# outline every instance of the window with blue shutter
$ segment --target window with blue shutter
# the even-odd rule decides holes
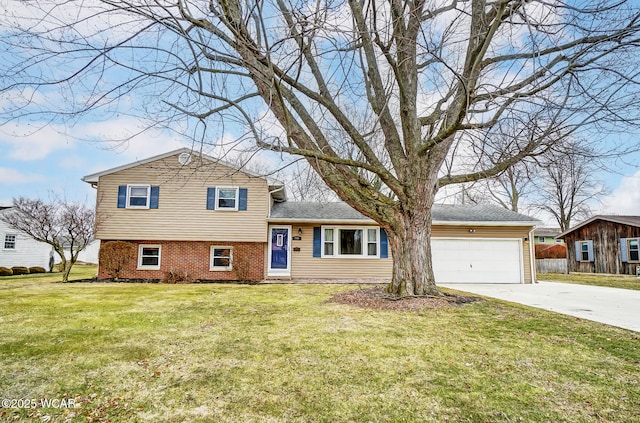
[[[149,208],[152,209],[158,209],[159,201],[159,186],[151,186],[151,191],[150,195]]]
[[[247,205],[248,189],[244,188],[241,188],[237,191],[239,191],[238,210],[242,211],[246,211],[247,209]]]
[[[587,240],[588,257],[588,261],[590,262],[594,262],[594,250],[593,241],[589,240],[588,242]]]
[[[380,231],[380,258],[388,258],[388,238],[385,230],[381,228]]]
[[[629,262],[637,263],[640,262],[640,239],[638,238],[632,238],[627,241],[628,246]]]
[[[587,262],[594,262],[594,248],[592,239],[585,241],[575,241],[576,257],[576,261]]]
[[[248,188],[224,187],[212,187],[207,189],[207,197],[206,206],[207,210],[245,211],[247,210],[248,198]]]
[[[215,209],[216,193],[216,188],[212,187],[214,188],[207,188],[206,209],[209,210],[213,210]]]
[[[322,251],[321,227],[314,227],[313,230],[313,257],[314,257],[318,258],[322,256]]]
[[[126,208],[127,192],[127,187],[126,185],[122,185],[118,187],[118,192],[117,207],[120,208]]]
[[[117,208],[123,208],[148,209],[157,209],[159,202],[159,186],[152,186],[144,184],[131,184],[127,185],[122,185],[118,187],[118,193]]]

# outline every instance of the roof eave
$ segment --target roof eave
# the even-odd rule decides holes
[[[519,226],[534,227],[543,223],[540,221],[475,221],[440,221],[434,220],[431,225],[452,226],[512,226],[514,227]]]
[[[554,239],[558,239],[563,238],[570,233],[575,231],[597,220],[602,220],[619,224],[631,226],[636,226],[640,227],[640,226],[630,223],[621,219],[616,219],[616,216],[611,216],[597,215],[590,218],[574,227],[573,227],[562,233],[554,237]]]
[[[431,225],[448,226],[497,226],[520,227],[531,227],[543,223],[540,221],[525,221],[521,222],[507,221],[434,221]],[[322,219],[318,218],[314,219],[306,218],[285,218],[280,217],[276,218],[267,218],[268,222],[273,223],[310,223],[333,224],[376,224],[378,223],[371,219]]]
[[[268,176],[259,175],[250,171],[243,169],[239,169],[235,166],[227,162],[220,160],[208,155],[193,150],[187,147],[184,147],[179,149],[144,159],[140,160],[116,167],[92,174],[84,176],[81,180],[88,183],[93,184],[97,183],[100,177],[131,168],[137,166],[142,165],[166,158],[178,154],[185,152],[192,154],[196,154],[203,158],[230,168],[235,169],[239,172],[247,174],[248,176],[265,179],[270,186],[284,186],[284,183]]]
[[[266,220],[270,223],[296,223],[300,224],[309,223],[334,224],[378,224],[374,220],[368,219],[320,219],[298,218],[269,218]]]

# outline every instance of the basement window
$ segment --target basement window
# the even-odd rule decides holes
[[[138,269],[143,270],[160,270],[161,250],[161,245],[139,245],[138,262]]]
[[[232,270],[233,252],[232,248],[230,247],[212,246],[210,255],[211,259],[210,266],[210,270],[215,271],[227,271]]]

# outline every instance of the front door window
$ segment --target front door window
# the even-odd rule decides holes
[[[284,270],[288,269],[288,254],[289,245],[288,247],[289,229],[287,228],[271,228],[271,261],[270,265],[271,269],[275,269]]]

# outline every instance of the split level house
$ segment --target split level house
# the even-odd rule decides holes
[[[557,237],[565,240],[567,247],[567,265],[569,272],[640,275],[640,216],[597,215],[558,235]]]
[[[316,203],[287,201],[286,188],[281,182],[246,171],[212,157],[182,149],[86,176],[82,179],[96,188],[96,237],[103,246],[110,241],[126,241],[135,245],[135,253],[121,277],[128,279],[162,279],[166,272],[186,273],[190,279],[206,281],[259,281],[271,279],[298,279],[391,278],[392,265],[387,235],[376,223],[344,203]],[[433,210],[432,249],[437,282],[530,283],[535,280],[531,239],[537,220],[496,206],[466,206],[438,205]],[[100,265],[99,278],[105,280],[109,276]]]

